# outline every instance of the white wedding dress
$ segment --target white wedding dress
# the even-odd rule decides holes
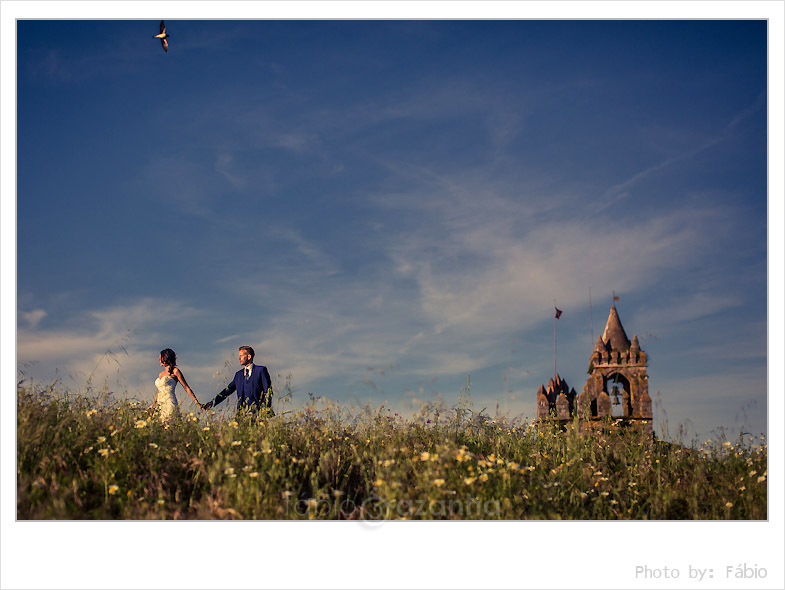
[[[179,414],[178,402],[174,392],[177,382],[175,378],[165,374],[163,377],[158,377],[155,382],[158,391],[157,402],[157,406],[159,410],[159,416],[162,421],[168,421]]]

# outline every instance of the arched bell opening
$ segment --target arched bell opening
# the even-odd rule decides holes
[[[624,417],[632,415],[631,399],[631,389],[629,380],[619,373],[613,373],[604,380],[604,390],[609,396],[611,403],[611,417],[618,418]]]

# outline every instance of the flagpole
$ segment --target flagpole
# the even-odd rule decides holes
[[[556,323],[558,314],[557,311],[558,309],[555,304],[555,298],[554,300],[554,321],[553,319],[554,325],[554,380],[556,380],[557,373],[556,356]]]
[[[589,285],[589,293],[590,315],[590,327],[591,339],[590,344],[593,348],[594,345],[593,332],[593,315],[592,308],[591,289]]]

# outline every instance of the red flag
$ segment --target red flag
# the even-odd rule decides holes
[[[558,319],[559,319],[562,313],[562,311],[555,307],[555,318]]]

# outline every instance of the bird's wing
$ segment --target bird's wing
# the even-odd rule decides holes
[[[161,39],[163,50],[166,52],[168,51],[168,43],[166,39],[164,38]]]
[[[160,24],[160,33],[165,33],[166,28],[165,25],[164,20],[162,20]]]

